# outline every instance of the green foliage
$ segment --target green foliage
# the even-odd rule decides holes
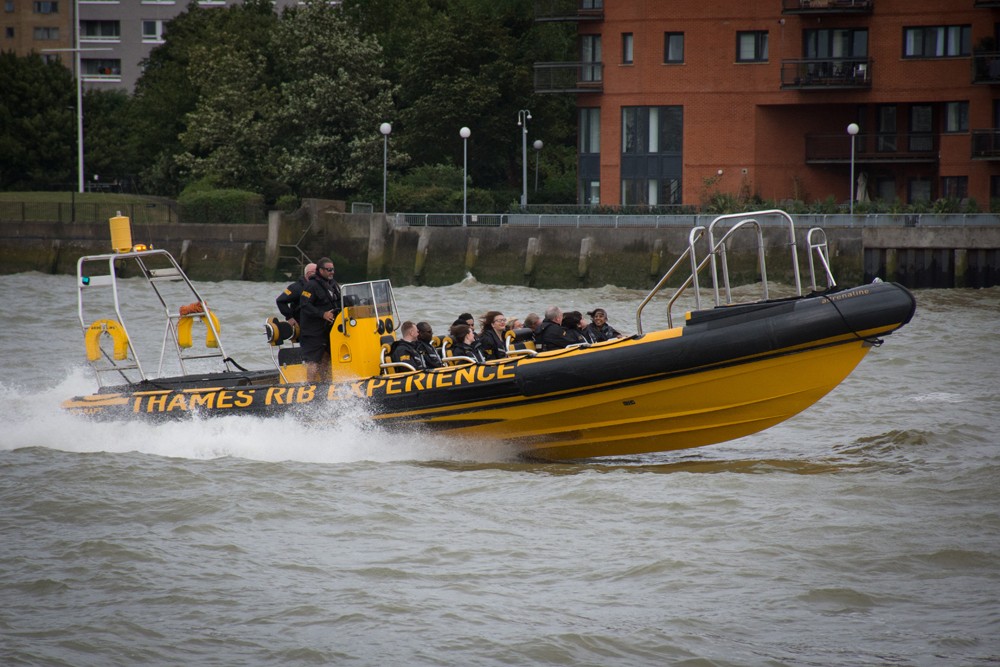
[[[0,190],[34,190],[75,187],[77,179],[76,118],[75,85],[68,70],[59,63],[45,63],[37,53],[21,58],[9,51],[0,52]]]
[[[233,189],[207,190],[199,186],[183,191],[178,199],[182,222],[237,224],[246,223],[264,223],[264,202],[262,197],[256,193]]]
[[[296,211],[301,205],[301,199],[295,195],[287,194],[289,195],[283,195],[277,198],[274,205],[275,209],[290,213]]]

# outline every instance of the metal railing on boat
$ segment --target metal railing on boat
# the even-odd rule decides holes
[[[668,327],[673,327],[672,311],[676,302],[689,288],[693,289],[696,310],[702,308],[699,273],[708,266],[710,272],[715,307],[733,304],[732,289],[726,250],[727,244],[736,233],[745,228],[752,228],[756,233],[757,260],[762,288],[761,300],[767,301],[769,297],[763,226],[757,218],[777,218],[783,226],[787,225],[787,245],[791,255],[791,265],[796,296],[802,296],[801,278],[797,250],[794,221],[787,212],[775,209],[745,213],[729,214],[717,216],[707,227],[701,225],[691,228],[688,239],[688,246],[638,306],[636,312],[636,332],[642,334],[642,313],[647,304],[657,295],[685,262],[690,263],[690,274],[668,300],[667,311]],[[813,254],[817,256],[824,271],[828,288],[836,285],[831,272],[825,231],[817,227],[810,229],[807,235],[809,265],[812,290],[817,289]],[[704,258],[699,261],[697,257],[698,244],[707,237],[708,250]],[[716,235],[726,223],[736,220],[716,241]]]

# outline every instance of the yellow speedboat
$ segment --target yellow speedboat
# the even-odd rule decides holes
[[[521,455],[545,460],[637,454],[709,445],[761,431],[806,409],[839,384],[875,344],[913,318],[916,300],[899,284],[878,282],[850,289],[838,289],[831,275],[823,231],[812,228],[806,237],[813,291],[802,295],[793,220],[781,210],[718,217],[710,226],[692,228],[688,249],[637,309],[635,336],[586,346],[537,353],[518,331],[508,335],[510,358],[484,363],[448,356],[447,340],[442,344],[447,367],[424,372],[387,361],[386,353],[395,336],[396,306],[388,280],[343,285],[344,306],[331,333],[331,383],[307,383],[297,347],[281,345],[291,333],[273,321],[266,327],[275,362],[273,369],[250,371],[239,368],[223,350],[218,320],[171,255],[163,250],[134,248],[112,235],[117,252],[78,260],[79,314],[88,357],[102,386],[96,393],[67,400],[63,407],[78,414],[107,419],[161,418],[229,414],[273,415],[309,408],[318,420],[346,401],[360,401],[377,422],[432,429],[491,443],[505,442]],[[124,321],[117,283],[123,262],[131,264],[130,275],[145,277],[165,314],[159,368],[173,355],[181,372],[167,375],[151,374],[142,363]],[[732,303],[725,249],[735,233],[756,232],[763,297],[750,303]],[[765,228],[788,236],[796,297],[769,299],[763,249]],[[680,267],[690,264],[690,274],[668,303],[668,329],[645,333],[642,327],[642,311]],[[115,314],[90,320],[84,304],[94,290],[111,288]],[[673,326],[672,305],[686,289],[694,293],[696,306],[681,326]],[[710,273],[715,307],[701,309],[700,273]],[[195,363],[216,363],[217,369],[201,372],[188,369]],[[205,329],[204,344],[191,333],[195,325]],[[165,285],[182,288],[172,300]],[[826,280],[822,290],[816,287],[816,272]],[[697,248],[707,248],[699,262]]]

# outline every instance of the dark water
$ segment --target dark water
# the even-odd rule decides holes
[[[762,434],[699,450],[614,460],[560,464],[520,464],[489,444],[380,431],[358,415],[343,415],[337,427],[235,417],[175,424],[95,424],[59,413],[61,399],[90,390],[71,278],[29,274],[0,277],[6,326],[0,332],[5,379],[0,387],[0,665],[985,665],[1000,659],[1000,289],[919,292],[915,321],[874,350],[843,385],[804,414]],[[440,331],[460,312],[497,305],[511,316],[542,310],[550,303],[581,309],[602,305],[626,331],[640,294],[611,287],[577,292],[483,286],[472,281],[447,288],[404,288],[397,295],[404,318],[427,319]],[[222,320],[227,351],[245,365],[262,367],[268,358],[258,328],[280,286],[232,282],[204,285]]]

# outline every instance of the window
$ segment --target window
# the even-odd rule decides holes
[[[909,150],[913,152],[931,152],[934,148],[933,125],[933,111],[931,105],[913,105],[910,110],[910,129]]]
[[[681,155],[683,128],[683,106],[664,106],[660,107],[622,107],[622,120],[621,204],[626,205],[673,205],[681,203]]]
[[[891,203],[896,201],[896,180],[892,177],[876,177],[874,187],[876,199]]]
[[[165,22],[162,20],[142,20],[142,38],[144,42],[151,42],[160,43],[164,42],[163,33]]]
[[[5,30],[5,37],[10,38],[14,38],[15,34],[15,28],[13,27],[6,27]]]
[[[80,35],[82,40],[97,41],[117,41],[120,37],[120,22],[113,20],[82,20],[80,23]]]
[[[581,38],[581,60],[584,64],[581,69],[581,80],[585,82],[597,82],[602,81],[601,60],[602,62],[601,35],[583,35]]]
[[[622,64],[632,64],[634,55],[633,52],[633,33],[622,33]]]
[[[897,110],[895,105],[887,105],[878,108],[878,115],[877,152],[895,152],[897,149]]]
[[[59,40],[59,27],[35,27],[33,31],[33,36],[35,40],[42,41]]]
[[[944,104],[945,120],[944,132],[949,133],[967,132],[969,129],[969,105],[966,100],[965,102],[949,102]]]
[[[36,1],[33,4],[33,12],[41,14],[58,13],[58,1],[53,0],[43,1]]]
[[[941,195],[945,198],[961,200],[968,197],[968,176],[941,177]]]
[[[81,62],[82,71],[84,76],[98,77],[121,76],[121,63],[120,59],[83,59]]]
[[[14,12],[15,11],[14,4],[14,0],[5,0],[5,12],[10,13]]]
[[[737,49],[736,58],[737,62],[768,62],[768,31],[754,31],[752,32],[737,32]]]
[[[908,203],[927,202],[931,201],[932,197],[931,188],[931,181],[925,178],[917,177],[909,180],[908,187]]]
[[[684,63],[684,33],[664,33],[664,63]]]
[[[580,108],[579,143],[579,152],[583,154],[600,154],[600,108]]]
[[[867,48],[868,33],[867,29],[822,29],[820,30],[807,30],[803,32],[804,44],[804,54],[806,58],[826,59],[833,58],[867,58],[868,53]]]
[[[933,58],[967,56],[971,54],[971,25],[962,26],[933,26],[904,28],[904,58]]]

